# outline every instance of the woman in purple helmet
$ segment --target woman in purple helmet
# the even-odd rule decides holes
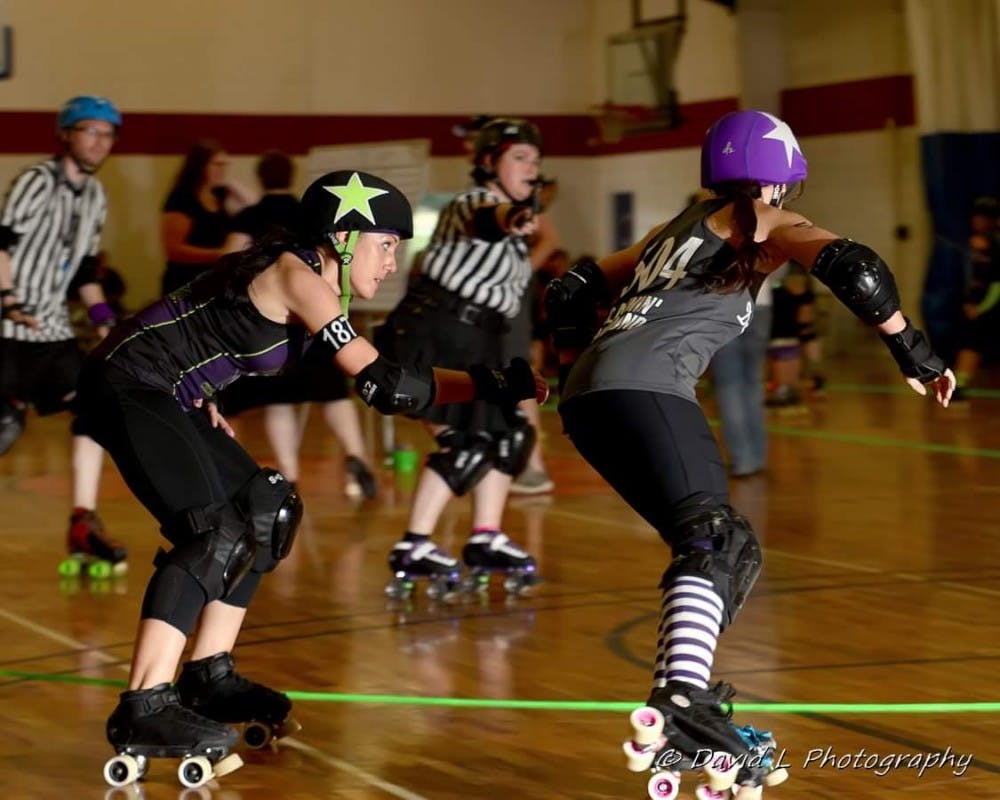
[[[806,178],[808,167],[789,125],[768,113],[746,110],[725,115],[708,130],[702,149],[702,182],[711,197],[651,231],[636,245],[596,261],[582,261],[548,287],[546,300],[565,383],[560,409],[566,432],[583,456],[671,547],[674,555],[660,583],[663,594],[653,688],[643,720],[662,715],[671,721],[666,729],[667,747],[691,758],[701,747],[745,757],[756,745],[737,734],[725,708],[732,687],[709,684],[718,635],[735,617],[761,571],[761,549],[748,521],[731,507],[721,455],[695,396],[695,385],[716,351],[749,327],[756,291],[765,275],[789,259],[804,265],[856,315],[877,329],[913,389],[947,406],[955,377],[901,312],[892,272],[873,250],[820,228],[797,213],[781,208],[791,185]],[[756,789],[740,790],[740,798],[758,792],[768,770],[747,760],[729,778]],[[654,739],[644,754],[650,763],[665,750],[662,739],[637,734],[636,740]],[[609,317],[597,331],[595,306],[615,297]]]

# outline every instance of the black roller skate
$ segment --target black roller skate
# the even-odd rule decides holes
[[[134,783],[145,775],[151,758],[179,758],[178,778],[184,787],[195,788],[214,778],[227,774],[243,765],[239,755],[228,753],[238,740],[237,734],[227,726],[204,717],[181,705],[177,691],[165,682],[150,689],[124,692],[120,696],[120,702],[107,721],[107,739],[118,754],[106,762],[103,775],[110,786],[119,787]]]
[[[366,464],[360,459],[354,456],[349,456],[345,462],[346,479],[345,484],[345,494],[350,498],[355,499],[363,497],[367,499],[374,499],[377,494],[377,480]]]
[[[260,749],[301,729],[301,724],[288,717],[292,704],[286,695],[245,678],[235,671],[233,658],[230,653],[223,652],[209,657],[185,663],[176,685],[181,702],[185,706],[210,719],[224,723],[242,725],[242,740],[249,749]]]
[[[521,595],[540,582],[534,558],[528,553],[511,542],[507,535],[499,531],[489,531],[472,534],[463,549],[463,559],[471,573],[463,582],[464,589],[471,593],[483,593],[487,591],[490,574],[496,572],[505,573],[504,588],[509,595]]]
[[[426,592],[429,598],[436,600],[450,598],[460,589],[460,577],[461,569],[458,560],[437,547],[431,540],[427,539],[422,541],[413,541],[403,540],[396,543],[390,553],[388,561],[390,569],[394,576],[385,587],[385,594],[392,600],[406,600],[412,595],[416,580],[426,578],[428,582]]]
[[[71,579],[85,572],[89,577],[102,579],[114,576],[123,576],[127,571],[127,550],[125,546],[111,538],[102,521],[95,511],[82,508],[75,508],[71,516],[67,536],[67,545],[69,557],[59,564],[59,574]]]
[[[629,770],[637,772],[651,770],[653,774],[646,785],[650,800],[673,800],[678,796],[682,771],[704,771],[708,782],[697,787],[697,800],[721,800],[736,796],[743,800],[759,800],[764,785],[774,786],[787,779],[788,771],[774,760],[775,742],[770,733],[749,726],[737,727],[732,721],[731,698],[735,692],[730,685],[720,683],[705,691],[683,682],[670,682],[665,688],[655,689],[646,705],[631,713],[632,738],[622,743]]]

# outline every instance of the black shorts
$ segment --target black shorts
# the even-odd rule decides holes
[[[28,342],[0,338],[0,397],[8,397],[32,404],[39,415],[48,415],[64,410],[68,407],[67,396],[72,396],[76,389],[78,380],[86,358],[75,339],[53,342]]]
[[[439,289],[430,297],[420,286],[410,291],[375,334],[374,344],[383,356],[400,364],[466,370],[476,363],[498,368],[503,364],[502,336],[507,326],[501,314],[492,311],[477,314],[474,304],[449,305],[447,298],[438,303]],[[512,425],[497,406],[478,402],[433,406],[419,416],[426,421],[462,430],[504,433],[512,429]]]
[[[699,404],[681,397],[648,391],[604,390],[573,397],[559,408],[565,431],[578,451],[626,502],[659,532],[662,538],[671,545],[676,509],[682,504],[707,501],[717,505],[728,504],[728,482],[719,448]]]
[[[336,366],[329,348],[313,346],[307,350],[301,362],[287,372],[277,376],[250,376],[242,377],[222,391],[220,407],[225,414],[234,415],[251,408],[279,404],[296,404],[310,402],[331,402],[346,399],[349,395],[347,376]]]

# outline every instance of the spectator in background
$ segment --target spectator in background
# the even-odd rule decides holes
[[[229,233],[231,216],[255,200],[251,193],[227,177],[228,155],[220,145],[210,140],[201,140],[191,148],[175,178],[163,209],[161,233],[167,264],[162,280],[162,293],[166,295],[183,286],[208,269],[226,252],[223,246]]]

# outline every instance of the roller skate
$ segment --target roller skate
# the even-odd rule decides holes
[[[708,782],[699,785],[694,794],[699,800],[722,800],[735,796],[743,800],[759,800],[764,786],[776,786],[788,777],[787,769],[775,760],[775,742],[769,731],[760,731],[749,725],[738,727],[732,722],[731,698],[735,692],[730,685],[719,683],[706,691],[681,682],[669,682],[666,687],[655,690],[646,705],[631,713],[632,738],[623,743],[628,769],[635,772],[651,770],[652,774],[646,786],[649,800],[674,800],[679,794],[682,771],[703,771]]]
[[[59,564],[58,573],[65,578],[72,578],[85,573],[88,577],[102,579],[124,575],[127,571],[127,550],[125,546],[111,538],[102,521],[95,511],[77,507],[72,513],[67,534],[67,545],[69,556]]]
[[[235,671],[233,657],[229,652],[222,652],[209,657],[185,663],[176,685],[180,701],[184,706],[212,720],[242,726],[242,741],[249,749],[260,749],[300,730],[302,725],[288,716],[292,705],[286,695],[245,678]]]
[[[237,754],[228,754],[239,738],[231,728],[199,715],[181,705],[176,689],[165,683],[149,689],[121,693],[119,704],[107,721],[107,738],[117,754],[104,765],[104,777],[111,787],[122,787],[134,783],[145,776],[151,758],[176,758],[181,760],[177,773],[180,783],[187,788],[197,788],[210,780],[238,769],[243,763]]]
[[[394,576],[385,587],[385,595],[392,600],[407,600],[413,593],[416,580],[424,578],[428,580],[426,592],[431,600],[447,599],[453,596],[460,588],[460,566],[458,560],[437,547],[430,539],[419,541],[410,541],[405,539],[395,544],[388,558],[389,567]]]
[[[520,596],[542,581],[537,573],[535,560],[531,555],[511,542],[507,535],[499,531],[481,531],[471,535],[463,549],[463,559],[471,574],[463,580],[463,588],[471,594],[484,593],[488,590],[490,574],[498,572],[505,574],[503,585],[508,595]]]
[[[369,500],[375,498],[377,494],[377,483],[374,475],[365,463],[360,459],[354,456],[349,456],[345,461],[345,495],[352,499],[364,498]]]

